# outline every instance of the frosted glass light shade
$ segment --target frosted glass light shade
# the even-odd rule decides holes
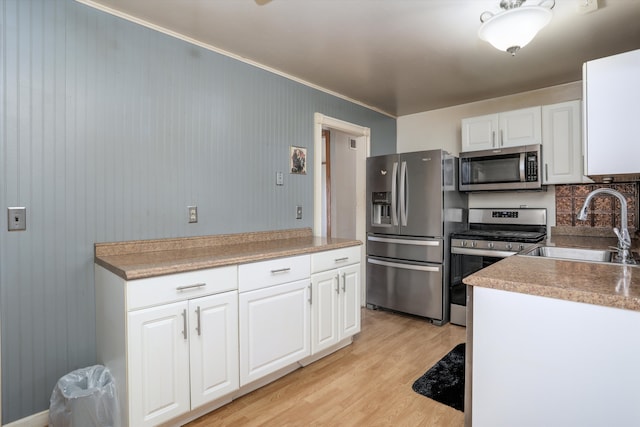
[[[550,22],[552,15],[551,9],[539,6],[524,6],[517,8],[507,10],[491,17],[480,26],[478,33],[479,37],[493,45],[497,49],[515,54],[515,52],[529,43],[535,36],[538,32]]]

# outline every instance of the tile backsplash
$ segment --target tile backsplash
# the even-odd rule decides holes
[[[581,221],[576,218],[578,212],[590,192],[599,188],[610,188],[616,190],[625,196],[628,206],[628,226],[630,232],[635,232],[638,228],[638,182],[629,182],[631,183],[602,184],[555,185],[556,206],[556,226],[562,226],[600,228],[608,228],[619,227],[620,221],[620,202],[616,197],[604,194],[599,194],[592,199],[588,212],[588,216],[585,221]]]

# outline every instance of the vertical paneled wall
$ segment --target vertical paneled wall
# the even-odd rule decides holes
[[[317,112],[371,128],[372,154],[395,152],[396,120],[251,66],[101,12],[70,0],[0,0],[0,175],[0,207],[27,206],[27,231],[7,233],[6,214],[0,215],[0,304],[2,327],[2,421],[6,423],[48,409],[50,393],[57,379],[71,370],[95,363],[93,268],[93,243],[97,242],[216,234],[312,226],[313,179],[313,114]],[[308,175],[287,174],[289,145],[309,147]],[[187,224],[187,205],[198,205],[199,223]],[[294,220],[294,205],[305,205],[305,219]],[[275,171],[285,171],[285,186],[275,187]]]

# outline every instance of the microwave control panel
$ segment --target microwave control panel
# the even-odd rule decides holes
[[[526,182],[534,182],[538,180],[538,157],[536,152],[526,152],[525,166]]]

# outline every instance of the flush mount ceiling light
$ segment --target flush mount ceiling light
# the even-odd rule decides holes
[[[513,55],[532,40],[539,31],[549,23],[552,17],[551,9],[555,6],[555,0],[544,0],[533,6],[521,5],[527,0],[501,0],[500,6],[503,10],[495,14],[487,11],[480,15],[481,26],[478,32],[479,37],[488,42],[499,50],[505,51]]]

